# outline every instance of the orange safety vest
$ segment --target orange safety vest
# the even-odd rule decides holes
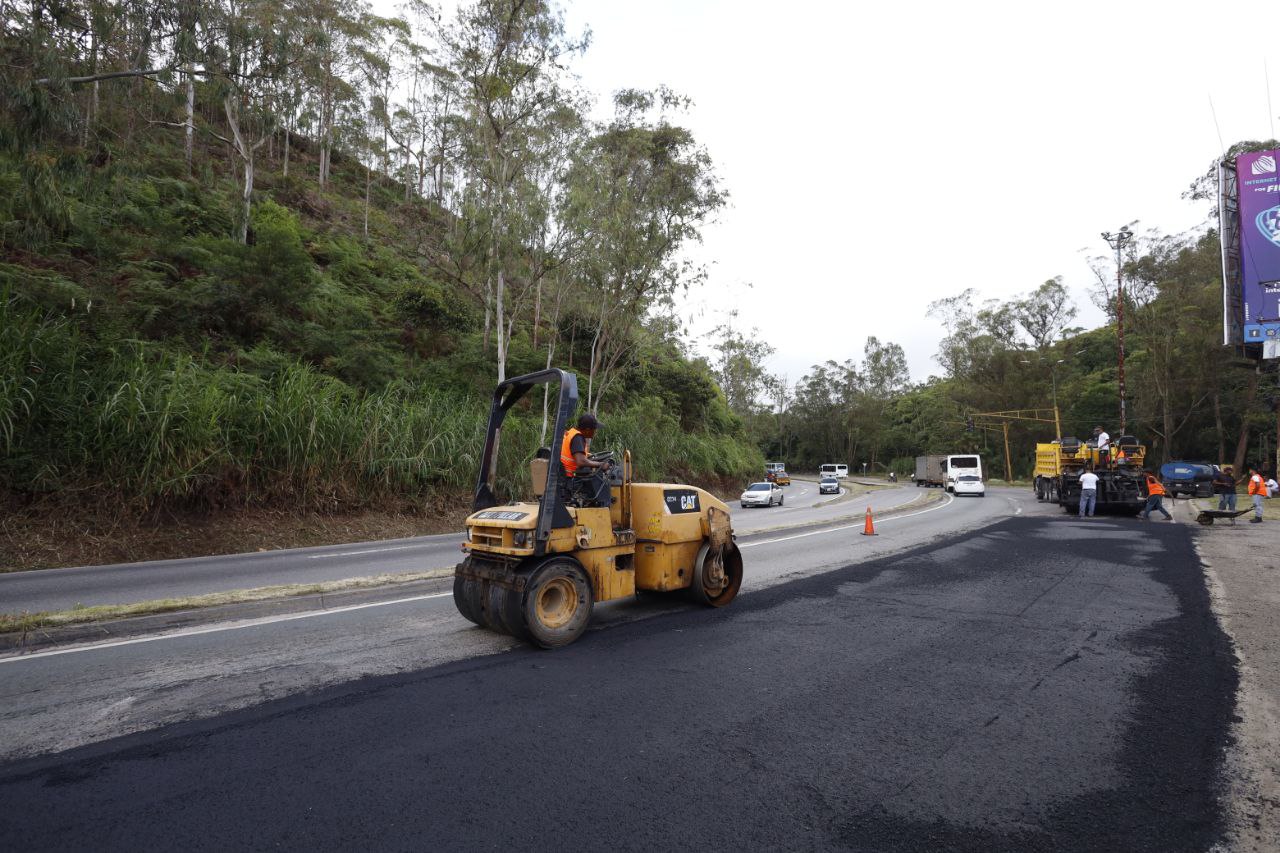
[[[1260,475],[1255,475],[1250,478],[1248,486],[1248,493],[1250,496],[1255,495],[1260,495],[1265,497],[1269,494],[1266,486]]]
[[[581,430],[575,427],[566,431],[562,444],[560,456],[561,463],[567,476],[571,477],[575,476],[578,465],[571,450],[571,444],[574,437],[582,434]],[[590,439],[584,437],[584,441],[589,454]]]
[[[1160,482],[1155,477],[1148,475],[1147,480],[1148,495],[1165,495],[1166,491]]]

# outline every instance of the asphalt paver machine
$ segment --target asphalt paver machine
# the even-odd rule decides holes
[[[461,614],[474,623],[545,648],[561,647],[575,640],[587,628],[594,603],[632,596],[638,591],[685,592],[697,602],[718,608],[735,599],[743,579],[743,561],[734,539],[728,505],[706,491],[688,485],[634,482],[629,451],[617,458],[610,452],[592,454],[593,459],[614,463],[603,476],[608,477],[611,506],[601,506],[590,498],[593,490],[566,474],[560,460],[561,443],[578,404],[576,376],[563,370],[551,369],[505,380],[495,389],[471,515],[466,520],[465,558],[455,569],[454,601]],[[495,487],[501,427],[508,413],[534,387],[549,383],[558,384],[558,400],[550,446],[539,449],[529,463],[532,499],[500,504]]]

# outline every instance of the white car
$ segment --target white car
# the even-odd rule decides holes
[[[840,490],[839,481],[833,477],[826,477],[821,480],[819,484],[819,494],[839,494]]]
[[[782,488],[775,483],[769,482],[758,482],[752,484],[741,494],[740,503],[743,508],[758,506],[768,507],[776,504],[780,506],[784,503],[784,496]]]
[[[953,492],[956,496],[965,495],[974,495],[980,497],[985,497],[985,486],[980,476],[972,475],[962,475],[956,479],[953,485]]]

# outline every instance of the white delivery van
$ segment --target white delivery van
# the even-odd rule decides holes
[[[954,493],[954,486],[958,477],[976,475],[980,480],[984,480],[980,456],[971,454],[964,455],[947,455],[946,460],[945,476],[946,480],[946,490]]]
[[[848,464],[826,463],[820,466],[819,472],[820,478],[834,477],[838,479],[845,479],[848,475]]]

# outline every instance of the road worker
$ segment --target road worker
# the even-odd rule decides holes
[[[1099,478],[1091,469],[1087,469],[1079,478],[1081,488],[1078,512],[1079,517],[1084,518],[1093,517],[1095,513],[1098,483]]]
[[[1248,485],[1248,494],[1250,495],[1255,513],[1255,517],[1250,520],[1251,523],[1261,523],[1263,519],[1263,502],[1268,490],[1260,471],[1257,467],[1251,467]]]
[[[1149,520],[1150,513],[1154,510],[1160,511],[1167,520],[1172,520],[1172,516],[1163,506],[1163,501],[1166,491],[1158,478],[1153,475],[1151,471],[1144,471],[1148,496],[1142,514],[1143,520]]]
[[[1235,512],[1236,508],[1236,484],[1231,466],[1223,466],[1213,477],[1213,492],[1219,496],[1218,510]]]
[[[1093,433],[1096,448],[1098,452],[1098,464],[1105,467],[1109,467],[1110,455],[1110,435],[1099,425],[1094,428]]]
[[[570,485],[572,489],[585,494],[590,502],[598,506],[607,507],[611,506],[611,494],[608,483],[601,474],[609,467],[610,463],[590,459],[590,444],[596,432],[602,425],[593,413],[584,413],[578,418],[577,426],[566,431],[562,443],[560,459],[566,475],[572,479]]]

